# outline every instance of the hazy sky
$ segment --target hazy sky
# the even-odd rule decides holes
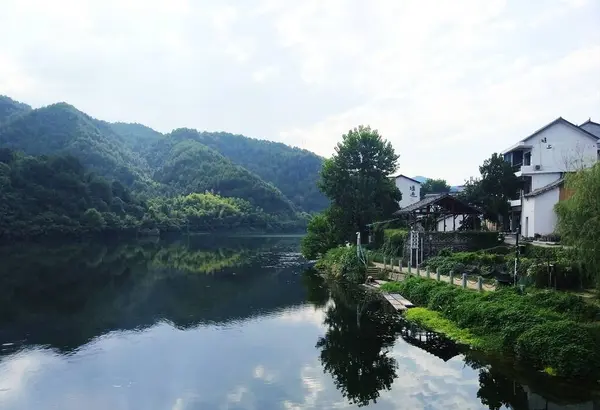
[[[580,124],[590,117],[600,123],[600,0],[437,0],[306,0],[210,1],[188,0],[97,0],[0,0],[0,92],[37,107],[64,100],[93,116],[110,121],[141,122],[163,132],[183,126],[207,130],[221,130],[289,143],[328,156],[343,133],[358,124],[369,124],[392,142],[401,156],[399,173],[445,178],[453,184],[478,173],[477,166],[493,152],[503,149],[559,116]]]

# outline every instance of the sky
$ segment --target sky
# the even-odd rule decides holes
[[[454,185],[478,174],[478,166],[494,152],[501,151],[560,116],[578,124],[590,118],[600,123],[600,0],[453,0],[237,0],[97,0],[0,0],[0,93],[36,107],[64,101],[97,118],[112,121],[139,122],[163,132],[182,127],[231,132],[305,148],[325,157],[330,156],[342,135],[358,125],[369,125],[391,142],[400,156],[398,173],[443,178]]]

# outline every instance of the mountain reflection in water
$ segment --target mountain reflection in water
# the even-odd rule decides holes
[[[511,363],[465,351],[436,333],[427,332],[404,320],[376,295],[357,288],[326,284],[320,276],[306,269],[307,264],[298,253],[300,239],[293,237],[231,238],[209,235],[133,242],[31,243],[0,247],[0,408],[5,409],[204,409],[323,409],[365,406],[380,409],[572,409],[599,410],[590,391],[581,386],[564,386],[541,375],[514,369]]]

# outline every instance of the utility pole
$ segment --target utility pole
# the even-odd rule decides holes
[[[520,253],[519,240],[521,228],[519,224],[517,227],[516,236],[516,255],[514,269],[514,286],[517,286],[517,273],[519,261]]]

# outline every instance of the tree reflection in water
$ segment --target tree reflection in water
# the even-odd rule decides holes
[[[363,406],[376,401],[383,389],[389,390],[396,376],[397,363],[394,358],[388,357],[388,353],[394,342],[400,326],[397,313],[390,309],[386,309],[378,295],[355,288],[344,288],[338,284],[331,288],[333,303],[327,307],[324,323],[327,327],[326,336],[319,338],[316,346],[320,349],[320,359],[325,371],[331,374],[338,389],[350,402]]]
[[[530,369],[514,369],[514,362],[508,358],[493,357],[464,348],[438,334],[424,330],[402,318],[376,293],[366,291],[360,288],[329,284],[329,293],[320,276],[308,273],[304,281],[309,301],[318,307],[325,306],[325,335],[319,339],[316,346],[320,351],[320,360],[325,371],[331,374],[337,388],[350,403],[364,406],[377,401],[382,390],[390,390],[397,375],[397,362],[389,353],[398,335],[406,342],[430,353],[446,362],[460,354],[466,365],[479,371],[479,388],[477,395],[482,404],[493,410],[508,408],[516,410],[527,410],[541,408],[540,403],[550,404],[557,409],[588,409],[598,405],[592,397],[590,388],[573,386],[536,372],[532,375]]]

